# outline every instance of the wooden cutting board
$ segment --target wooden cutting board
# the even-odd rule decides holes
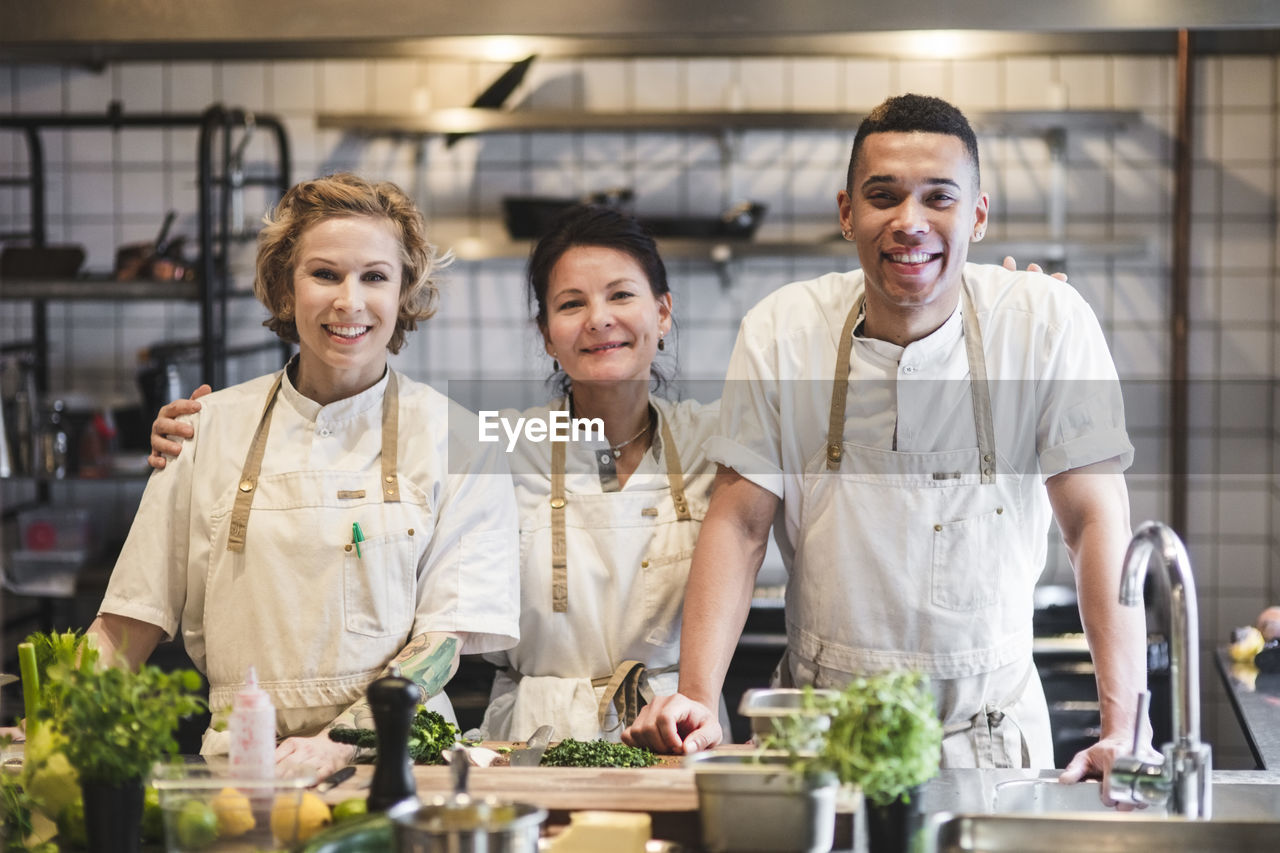
[[[693,770],[684,769],[682,756],[661,756],[661,763],[649,768],[494,767],[471,767],[468,774],[468,790],[473,794],[535,804],[553,811],[600,809],[657,812],[696,812],[698,807]],[[420,798],[427,800],[438,794],[452,794],[452,774],[448,766],[415,766],[413,770]],[[354,777],[322,795],[331,805],[353,796],[365,796],[373,771],[372,765],[360,765]],[[491,748],[503,745],[486,743]],[[753,747],[741,746],[745,752]]]

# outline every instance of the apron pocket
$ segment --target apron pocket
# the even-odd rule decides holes
[[[390,533],[364,540],[360,544],[359,555],[354,547],[345,554],[343,577],[345,626],[348,631],[368,637],[398,636],[407,634],[411,627],[414,613],[414,597],[415,557],[414,538],[406,527]]]
[[[642,565],[645,601],[645,615],[650,628],[646,641],[651,644],[662,646],[670,645],[678,641],[685,586],[687,581],[693,549],[686,549],[675,553],[647,558]]]
[[[1000,546],[996,532],[1004,515],[1002,509],[967,519],[934,525],[931,589],[932,602],[937,606],[952,611],[974,611],[992,606],[999,601],[1001,557],[994,550]]]

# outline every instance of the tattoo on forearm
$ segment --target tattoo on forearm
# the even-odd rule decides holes
[[[439,693],[452,675],[457,656],[458,640],[453,637],[445,637],[433,646],[431,636],[425,634],[414,637],[381,674],[385,675],[398,668],[402,676],[416,683],[424,692],[423,701]],[[372,728],[372,714],[367,698],[361,698],[336,717],[328,727],[343,726],[357,728]]]
[[[414,638],[398,658],[402,675],[418,684],[423,689],[426,697],[437,695],[453,674],[453,665],[457,657],[458,640],[453,637],[446,637],[433,648],[425,634]]]

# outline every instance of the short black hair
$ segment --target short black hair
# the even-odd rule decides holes
[[[851,152],[846,179],[846,190],[852,192],[852,183],[857,160],[865,138],[873,133],[892,132],[918,132],[943,134],[958,137],[964,145],[974,167],[975,183],[980,184],[979,154],[976,136],[968,120],[960,110],[945,100],[935,97],[913,94],[906,94],[888,98],[872,110],[857,130]]]

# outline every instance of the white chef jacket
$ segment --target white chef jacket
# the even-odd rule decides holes
[[[568,442],[566,452],[568,611],[555,613],[552,598],[550,479],[551,442],[520,441],[511,462],[521,520],[521,643],[488,658],[505,670],[497,675],[482,733],[491,739],[526,739],[537,725],[554,724],[557,737],[618,739],[621,729],[612,710],[603,729],[598,724],[595,706],[605,687],[590,682],[609,676],[622,661],[637,660],[649,668],[648,684],[658,696],[676,692],[680,628],[685,585],[696,538],[707,509],[715,468],[701,449],[718,422],[718,405],[651,399],[654,406],[670,428],[683,470],[685,492],[692,521],[676,521],[671,499],[664,447],[656,439],[620,492],[603,491],[598,457],[611,453],[605,441]],[[549,406],[503,413],[504,417],[548,418]]]
[[[1063,471],[1118,457],[1126,469],[1132,461],[1114,365],[1093,311],[1071,285],[1043,275],[969,263],[964,267],[981,324],[992,389],[997,445],[1027,473],[1046,479]],[[764,298],[744,316],[728,370],[719,428],[706,447],[708,457],[782,498],[785,523],[774,531],[789,571],[794,551],[791,544],[801,523],[804,463],[824,447],[837,342],[845,316],[864,286],[861,269],[790,284]],[[858,443],[906,452],[934,452],[974,446],[976,437],[967,390],[968,371],[958,306],[951,317],[930,335],[903,348],[884,341],[856,336],[851,359],[845,437]],[[1040,545],[1035,563],[1043,567],[1051,510],[1044,492],[1034,518]]]
[[[362,558],[351,555],[352,525],[308,523],[334,506],[352,507],[368,529],[379,518],[382,403],[389,373],[366,392],[323,406],[299,394],[286,374],[274,408],[259,482],[281,484],[284,506],[260,486],[250,513],[242,564],[229,564],[224,521],[274,375],[261,377],[202,398],[202,411],[188,418],[196,430],[180,455],[152,475],[99,610],[155,624],[171,639],[180,626],[189,655],[210,680],[213,710],[228,706],[250,661],[278,710],[281,736],[311,732],[326,723],[307,711],[322,708],[329,718],[363,695],[365,687],[413,636],[430,632],[459,633],[462,653],[483,653],[510,647],[518,637],[518,536],[513,491],[506,461],[496,446],[477,443],[476,417],[429,387],[397,374],[399,397],[398,473],[405,530],[380,553],[379,530],[367,529]],[[238,584],[255,573],[274,573],[288,591],[280,601],[241,600]],[[232,624],[232,630],[205,621],[208,610]],[[369,483],[370,489],[351,490],[350,483]]]
[[[1126,465],[1132,459],[1115,372],[1094,315],[1072,288],[1049,277],[970,264],[964,267],[991,397],[995,454],[980,464],[961,298],[953,315],[934,333],[903,348],[854,335],[842,435],[844,458],[832,472],[825,465],[837,347],[846,318],[865,285],[860,270],[789,285],[762,301],[744,318],[726,382],[719,433],[708,444],[708,456],[783,498],[775,534],[789,571],[787,611],[789,658],[783,679],[836,687],[854,673],[891,668],[918,668],[933,677],[944,724],[971,741],[944,744],[944,764],[963,767],[992,753],[989,740],[974,738],[978,719],[1011,717],[1025,736],[1021,749],[1008,726],[995,734],[997,764],[1030,750],[1033,766],[1050,762],[1044,701],[1030,660],[1032,587],[1043,568],[1051,510],[1043,480],[1062,471],[1117,457]],[[992,486],[978,486],[979,468],[995,468]]]

